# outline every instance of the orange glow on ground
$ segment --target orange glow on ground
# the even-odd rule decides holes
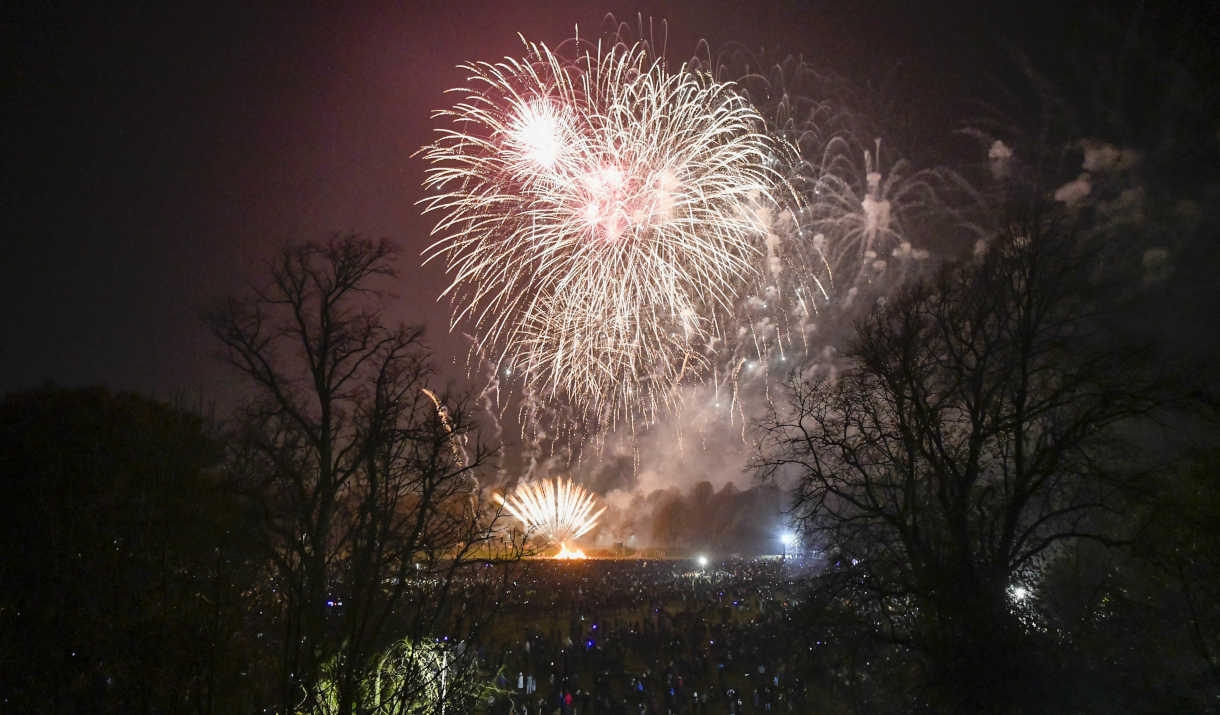
[[[561,549],[553,558],[557,559],[574,560],[587,559],[586,554],[580,549],[569,550],[566,544],[561,544]]]

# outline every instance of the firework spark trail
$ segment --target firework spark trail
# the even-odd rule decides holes
[[[431,399],[435,406],[439,418],[449,437],[450,448],[459,469],[465,465],[465,457],[461,448],[458,443],[458,437],[454,433],[449,415],[448,409],[442,405],[437,395],[429,389],[425,388],[421,388],[421,392]]]
[[[792,163],[791,147],[766,135],[761,117],[733,87],[683,66],[673,73],[642,44],[609,43],[561,57],[542,44],[525,42],[526,58],[464,65],[470,76],[463,101],[434,115],[451,123],[422,153],[429,162],[425,211],[440,214],[424,261],[443,260],[451,282],[443,295],[455,301],[454,323],[471,322],[499,366],[513,369],[527,389],[552,398],[566,398],[595,421],[651,419],[673,402],[678,381],[706,372],[709,347],[722,337],[722,324],[735,305],[743,278],[754,275],[765,231],[758,218],[797,202],[777,168]]]
[[[514,493],[506,499],[497,494],[494,498],[528,529],[536,529],[547,535],[551,540],[562,543],[578,538],[593,528],[607,507],[594,511],[598,501],[595,496],[571,480],[550,479],[535,483],[518,485]]]
[[[836,349],[858,312],[883,299],[927,264],[929,240],[959,235],[964,223],[948,197],[971,202],[970,188],[961,177],[945,168],[918,169],[879,138],[888,135],[884,124],[859,108],[885,104],[835,75],[821,73],[797,56],[774,63],[763,62],[740,47],[731,47],[721,55],[696,58],[695,63],[719,78],[730,78],[765,118],[768,132],[797,148],[797,161],[781,169],[788,183],[803,199],[798,209],[768,218],[765,252],[739,299],[730,336],[716,356],[713,370],[732,396],[728,419],[747,421],[742,400],[769,399],[772,370],[786,376],[793,371],[834,370]]]

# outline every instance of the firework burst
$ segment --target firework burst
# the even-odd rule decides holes
[[[496,501],[500,503],[529,530],[540,531],[553,541],[565,544],[578,538],[592,529],[607,507],[595,510],[598,498],[570,480],[549,479],[534,483],[518,485],[513,494],[506,499],[495,494]]]
[[[425,261],[443,261],[451,282],[445,293],[455,304],[453,323],[471,323],[496,370],[511,370],[531,393],[569,400],[584,416],[603,423],[654,417],[674,401],[678,383],[706,372],[710,352],[763,251],[766,218],[797,201],[779,170],[793,162],[789,146],[768,136],[761,117],[734,87],[684,66],[672,72],[642,44],[610,43],[589,48],[576,41],[570,57],[555,53],[544,45],[525,42],[525,58],[466,64],[470,83],[461,102],[435,116],[451,122],[422,153],[429,162],[425,211],[438,214],[433,243],[425,252]]]
[[[756,108],[775,140],[797,148],[792,162],[778,169],[801,200],[793,210],[770,215],[755,269],[745,278],[723,342],[714,355],[709,375],[714,391],[700,399],[686,398],[687,417],[683,424],[700,431],[724,422],[739,423],[743,440],[754,409],[771,401],[770,387],[795,372],[835,371],[838,348],[846,338],[855,317],[921,271],[929,263],[931,239],[944,242],[959,231],[959,223],[945,199],[967,187],[960,177],[945,168],[918,169],[895,148],[902,142],[878,139],[896,135],[864,109],[886,103],[837,76],[819,71],[798,56],[771,63],[735,45],[718,55],[705,55],[693,61],[718,78],[726,78]]]

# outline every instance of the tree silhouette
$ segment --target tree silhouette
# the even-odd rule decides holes
[[[455,592],[464,567],[493,557],[492,527],[499,513],[479,501],[477,475],[490,451],[476,440],[463,405],[428,390],[432,374],[421,328],[386,326],[382,320],[383,282],[394,277],[395,246],[356,237],[336,237],[326,243],[287,246],[271,264],[269,286],[227,301],[205,316],[228,361],[244,377],[250,396],[238,423],[231,464],[264,511],[266,545],[272,561],[280,626],[280,706],[311,712],[356,712],[367,697],[366,676],[376,669],[380,651],[405,638],[421,640],[447,636],[456,644],[491,614],[496,578],[462,579],[461,594]],[[416,679],[399,683],[398,700],[427,709],[437,705],[416,700],[437,689]],[[468,666],[472,653],[444,658],[451,680]]]
[[[796,479],[795,515],[802,521],[810,543],[833,554],[840,578],[831,579],[890,639],[918,650],[932,669],[929,695],[947,709],[979,710],[997,703],[1030,702],[1037,663],[1022,645],[1027,634],[1014,603],[1038,578],[1043,562],[1065,544],[1084,539],[1111,545],[1127,537],[1117,515],[1133,492],[1135,441],[1124,431],[1155,408],[1157,392],[1141,370],[1140,350],[1120,348],[1107,330],[1088,245],[1048,222],[1029,222],[997,240],[975,261],[945,269],[935,281],[916,285],[863,320],[850,355],[851,365],[837,380],[793,381],[789,403],[776,405],[761,425],[762,439],[753,466],[764,479]]]

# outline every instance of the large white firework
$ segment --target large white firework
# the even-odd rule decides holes
[[[443,261],[451,283],[444,293],[455,303],[453,323],[471,323],[485,353],[500,370],[512,371],[531,393],[570,401],[584,417],[600,423],[654,418],[675,400],[677,384],[705,373],[725,322],[763,255],[767,219],[796,201],[781,173],[793,161],[790,146],[767,135],[762,118],[734,87],[684,65],[673,72],[643,44],[572,45],[571,57],[525,40],[525,58],[464,65],[470,76],[461,101],[435,115],[450,123],[422,153],[429,162],[425,210],[439,215],[425,259]]]
[[[606,506],[594,511],[597,505],[597,498],[572,480],[548,479],[537,482],[518,485],[513,493],[506,499],[497,494],[494,499],[501,504],[528,529],[540,531],[553,541],[565,544],[585,534],[595,526],[599,517],[605,512]]]

